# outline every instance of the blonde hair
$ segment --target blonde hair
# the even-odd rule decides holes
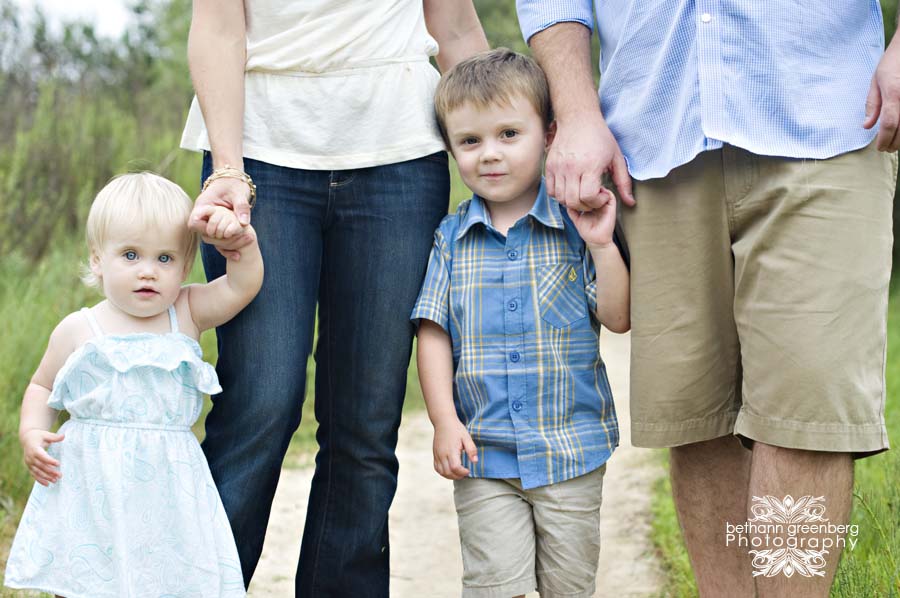
[[[143,227],[179,227],[183,229],[183,247],[185,255],[185,267],[189,271],[194,261],[199,241],[199,234],[188,229],[188,220],[194,204],[180,186],[158,175],[147,171],[116,176],[99,191],[90,208],[86,228],[86,238],[90,255],[100,254],[111,232],[119,227],[137,224]],[[90,287],[102,287],[101,281],[88,267],[83,268],[82,281]]]
[[[515,95],[520,95],[530,102],[547,127],[553,119],[549,89],[546,77],[539,65],[531,58],[502,47],[477,54],[459,63],[441,78],[435,93],[435,111],[441,134],[449,147],[449,142],[445,124],[447,115],[453,110],[469,102],[479,107],[486,107],[494,103],[509,103]]]

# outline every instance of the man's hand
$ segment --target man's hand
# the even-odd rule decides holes
[[[580,122],[576,119],[565,122],[557,122],[558,129],[550,148],[546,162],[546,181],[548,193],[567,208],[584,211],[601,196],[603,174],[609,171],[623,201],[629,206],[634,205],[631,179],[627,169],[624,157],[614,137],[602,118],[595,118]]]
[[[587,204],[587,211],[581,212],[568,208],[568,213],[581,237],[589,249],[597,249],[605,247],[613,243],[613,236],[616,220],[616,199],[612,192],[607,189],[602,189],[599,195],[593,198],[584,200]]]
[[[46,450],[52,443],[59,442],[64,439],[64,435],[52,433],[46,430],[32,429],[22,435],[20,440],[23,448],[25,463],[31,475],[39,484],[46,486],[59,480],[62,475],[59,469],[59,461],[50,456]]]
[[[869,129],[873,127],[877,121],[881,123],[875,142],[878,150],[892,152],[900,149],[900,135],[898,135],[898,125],[900,125],[900,46],[892,42],[888,47],[883,55],[873,76],[866,102],[866,117],[862,127]]]
[[[435,471],[447,479],[456,480],[466,477],[469,473],[468,469],[461,465],[461,452],[465,451],[471,462],[478,462],[477,450],[465,426],[458,419],[454,418],[447,423],[435,426],[433,449]]]

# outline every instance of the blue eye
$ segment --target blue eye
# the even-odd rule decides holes
[[[514,130],[504,130],[501,135],[505,138],[511,138],[515,137],[518,133]]]
[[[464,139],[461,142],[462,145],[469,145],[474,144],[478,142],[478,139],[474,137],[468,137]]]
[[[123,255],[124,258],[129,261],[133,261],[137,259],[137,253],[132,250],[128,250],[130,251],[126,251]]]
[[[173,260],[172,256],[166,254],[159,256],[159,261],[164,264],[169,263]]]

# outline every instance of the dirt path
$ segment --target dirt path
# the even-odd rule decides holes
[[[391,596],[398,598],[418,598],[422,596],[450,597],[459,596],[462,569],[451,483],[438,476],[432,469],[431,428],[424,411],[405,416],[400,432],[398,452],[400,463],[399,487],[391,512],[392,573]],[[622,435],[621,444],[609,464],[604,484],[601,531],[602,547],[599,565],[597,597],[655,596],[661,590],[661,578],[649,539],[651,485],[664,473],[651,451],[631,447],[628,420],[628,359],[629,337],[603,332],[601,346],[607,365],[618,411]],[[293,597],[293,585],[312,469],[283,471],[261,560],[250,588],[252,598]]]

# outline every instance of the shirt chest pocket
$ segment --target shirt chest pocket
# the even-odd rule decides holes
[[[541,318],[550,325],[559,328],[565,328],[587,317],[587,307],[581,265],[577,263],[557,263],[541,266],[538,272],[538,299]]]

